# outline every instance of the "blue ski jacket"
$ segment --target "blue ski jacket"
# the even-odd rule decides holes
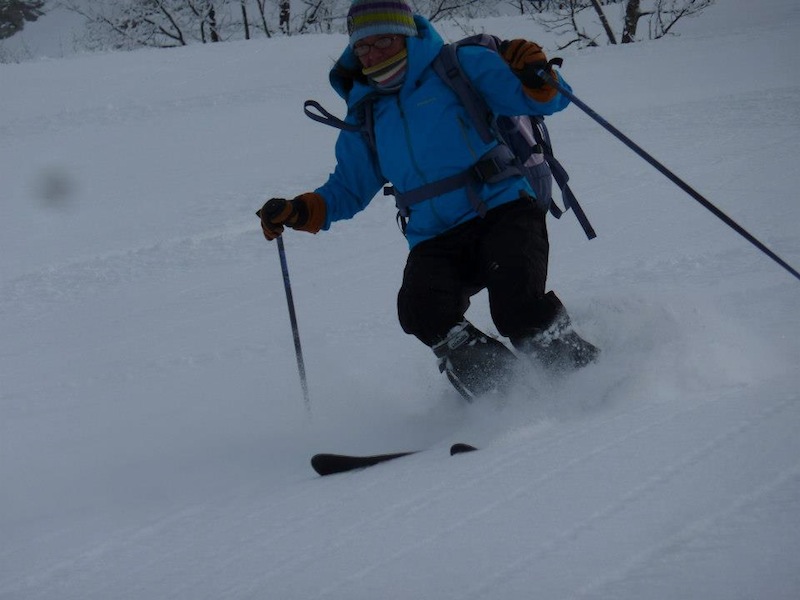
[[[376,156],[361,132],[341,131],[336,143],[337,166],[325,184],[315,190],[326,202],[326,222],[322,229],[329,229],[332,222],[350,218],[367,206],[388,179],[397,190],[405,192],[462,172],[474,164],[498,142],[484,143],[473,127],[469,115],[456,96],[430,66],[445,43],[426,19],[415,15],[419,36],[407,38],[408,68],[402,88],[396,93],[380,94],[363,78],[344,76],[343,72],[360,73],[360,63],[348,46],[330,74],[331,86],[347,101],[347,123],[357,123],[360,103],[369,100],[373,101]],[[525,114],[550,115],[565,108],[570,101],[560,94],[547,103],[536,102],[524,92],[520,82],[499,54],[479,46],[466,46],[459,49],[459,59],[464,71],[495,114],[511,116]],[[441,234],[452,228],[478,216],[467,195],[467,189],[458,189],[413,205],[405,233],[410,247]],[[492,184],[482,184],[479,194],[488,209],[519,199],[522,191],[533,197],[533,192],[524,177],[514,177]]]

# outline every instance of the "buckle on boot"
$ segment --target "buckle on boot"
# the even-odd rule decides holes
[[[451,328],[447,335],[443,340],[432,346],[432,350],[437,357],[441,359],[447,356],[448,352],[456,349],[470,340],[471,336],[467,323],[461,323]]]
[[[447,346],[450,350],[454,350],[459,347],[465,343],[470,339],[470,335],[466,328],[463,328],[456,332],[451,332],[452,334],[445,341]]]

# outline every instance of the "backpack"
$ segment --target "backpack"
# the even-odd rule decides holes
[[[543,210],[548,210],[556,219],[571,208],[589,240],[597,236],[568,183],[569,175],[553,154],[551,140],[542,115],[495,116],[482,96],[474,87],[460,65],[457,49],[466,45],[479,45],[498,52],[499,38],[485,34],[478,34],[444,46],[432,65],[435,72],[456,95],[465,108],[472,123],[485,144],[497,139],[498,144],[463,173],[430,183],[401,194],[391,186],[384,187],[384,195],[394,195],[398,211],[398,221],[403,231],[412,205],[459,188],[465,188],[473,206],[481,217],[487,211],[478,194],[478,186],[483,183],[494,183],[509,177],[524,176],[535,193],[537,205]],[[373,152],[377,152],[374,133],[373,105],[370,99],[362,103],[359,124],[346,123],[334,116],[312,99],[304,103],[304,113],[315,121],[344,130],[360,132]],[[563,210],[552,200],[552,183],[554,179],[560,189],[564,205]],[[560,59],[554,59],[554,63],[560,65]]]

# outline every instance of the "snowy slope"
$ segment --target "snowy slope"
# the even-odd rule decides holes
[[[318,236],[289,233],[286,243],[310,385],[312,416],[303,407],[276,248],[262,239],[253,211],[270,195],[292,195],[319,185],[331,168],[334,133],[302,116],[302,100],[313,97],[340,113],[342,105],[326,87],[327,70],[345,41],[340,35],[304,37],[0,65],[0,276],[0,599],[436,598],[791,599],[800,597],[800,285],[573,107],[549,121],[558,149],[600,237],[587,243],[572,216],[551,224],[551,280],[586,336],[604,349],[602,361],[567,380],[554,380],[532,367],[521,373],[518,391],[502,401],[464,406],[436,370],[431,354],[397,326],[394,305],[406,252],[390,202],[379,197],[363,214]],[[800,153],[800,8],[790,0],[722,0],[702,17],[688,22],[681,37],[632,46],[565,52],[565,73],[577,94],[797,267],[800,259],[797,157]],[[363,472],[319,480],[306,463],[315,451],[380,452],[427,447],[429,451]],[[541,38],[526,20],[485,21],[493,33]],[[478,296],[468,316],[491,332],[485,298]],[[450,458],[446,450],[456,440],[478,444],[481,452]]]

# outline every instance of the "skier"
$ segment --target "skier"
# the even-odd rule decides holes
[[[350,218],[365,208],[388,179],[403,197],[417,198],[409,208],[404,230],[410,249],[397,304],[400,326],[433,350],[440,368],[463,396],[469,399],[507,385],[518,358],[506,345],[480,331],[464,317],[474,293],[487,289],[493,323],[519,353],[530,356],[555,371],[570,371],[594,361],[600,350],[575,333],[566,310],[554,292],[545,292],[549,250],[545,210],[535,204],[531,187],[523,177],[508,173],[497,151],[497,142],[484,143],[474,130],[462,104],[430,66],[444,45],[441,36],[403,0],[354,0],[348,13],[349,44],[330,72],[331,85],[347,101],[349,124],[358,122],[362,102],[373,101],[375,151],[360,132],[342,131],[336,143],[337,167],[323,186],[292,199],[272,198],[259,211],[263,233],[269,241],[281,235],[286,227],[313,233],[328,229],[334,221]],[[501,44],[501,54],[476,46],[459,48],[460,65],[496,115],[551,114],[565,108],[570,101],[536,75],[537,69],[550,67],[541,46],[518,38]],[[462,173],[470,173],[471,183],[452,184]]]

